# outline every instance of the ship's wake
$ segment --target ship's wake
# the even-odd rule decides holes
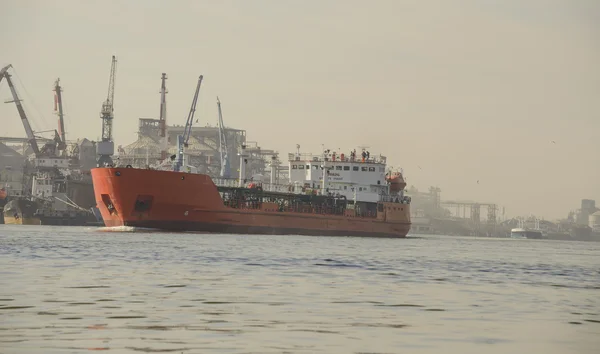
[[[100,227],[96,229],[95,230],[95,231],[100,232],[143,232],[156,231],[155,229],[149,228],[138,227],[128,226],[115,226],[111,227]]]

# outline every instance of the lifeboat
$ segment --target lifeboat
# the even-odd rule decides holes
[[[396,172],[386,176],[386,180],[390,186],[390,192],[393,193],[397,193],[403,190],[406,186],[407,185],[403,178],[402,174],[398,172]]]

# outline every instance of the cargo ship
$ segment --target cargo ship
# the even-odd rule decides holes
[[[386,160],[385,156],[372,157],[365,150],[360,157],[353,151],[347,156],[327,150],[322,154],[289,154],[289,183],[276,183],[275,156],[272,162],[270,181],[247,179],[245,171],[245,146],[241,145],[239,177],[235,179],[212,178],[208,175],[195,172],[193,167],[184,165],[167,170],[158,169],[110,166],[91,169],[96,202],[104,223],[107,227],[126,226],[174,231],[190,231],[245,234],[310,235],[337,236],[391,237],[403,238],[410,230],[410,197],[403,194],[406,184],[401,172],[386,171]]]

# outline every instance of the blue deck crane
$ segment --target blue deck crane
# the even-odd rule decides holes
[[[184,164],[184,149],[187,148],[189,140],[191,133],[194,114],[196,109],[196,106],[201,85],[204,76],[200,74],[195,92],[192,103],[184,129],[183,135],[178,135],[177,139],[177,143],[178,149],[176,159],[174,166],[174,171],[178,172]]]

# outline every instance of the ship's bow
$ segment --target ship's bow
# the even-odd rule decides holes
[[[200,174],[193,174],[170,171],[116,167],[118,168],[96,168],[91,170],[95,199],[105,225],[110,227],[119,226],[129,226],[171,229],[177,229],[192,221],[197,214],[194,210],[216,210],[222,207],[223,203],[216,187],[208,175]]]

